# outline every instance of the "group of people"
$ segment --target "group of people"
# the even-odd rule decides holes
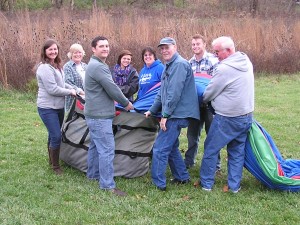
[[[72,45],[68,54],[69,61],[62,68],[59,47],[55,40],[47,40],[42,48],[41,61],[36,71],[39,88],[37,102],[38,112],[48,131],[48,141],[49,163],[57,175],[61,174],[62,170],[59,165],[59,153],[61,137],[61,127],[64,116],[64,112],[70,109],[72,98],[78,94],[85,96],[85,105],[84,112],[91,140],[88,152],[88,160],[87,178],[99,181],[100,189],[107,190],[119,196],[126,196],[125,192],[117,188],[114,179],[113,163],[115,146],[112,128],[112,121],[115,115],[115,101],[123,106],[125,110],[133,110],[134,96],[137,92],[137,100],[156,84],[161,83],[160,89],[154,100],[153,105],[144,113],[146,118],[150,116],[161,115],[159,132],[154,144],[151,171],[152,182],[158,190],[165,191],[167,186],[166,171],[169,163],[173,178],[169,181],[174,184],[186,184],[190,182],[189,168],[195,165],[195,158],[197,154],[200,134],[204,125],[207,136],[204,145],[204,152],[200,169],[200,180],[193,185],[201,186],[204,191],[211,191],[214,184],[215,174],[220,172],[220,150],[227,145],[228,159],[228,182],[224,190],[239,193],[245,154],[244,147],[248,131],[252,122],[254,106],[254,83],[253,66],[246,54],[235,50],[234,42],[230,37],[224,36],[215,39],[212,43],[213,53],[207,52],[205,38],[200,35],[194,35],[192,39],[192,48],[194,55],[189,61],[179,55],[176,42],[172,37],[166,37],[161,39],[158,46],[164,64],[157,58],[155,49],[147,46],[142,52],[143,67],[139,74],[132,64],[132,53],[127,50],[121,51],[115,67],[111,68],[105,63],[110,51],[108,39],[100,35],[92,40],[91,47],[93,54],[88,64],[83,63],[82,59],[85,53],[81,45],[77,44]],[[206,74],[211,80],[203,93],[198,94],[194,78],[195,74]],[[181,129],[188,127],[187,135],[188,147],[184,160],[179,150],[179,137]]]

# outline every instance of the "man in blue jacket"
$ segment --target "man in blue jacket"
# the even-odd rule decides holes
[[[162,116],[160,123],[160,130],[153,147],[152,170],[151,168],[152,180],[153,182],[159,190],[166,191],[166,171],[168,162],[173,176],[174,178],[170,181],[175,184],[184,184],[190,182],[190,177],[185,165],[184,161],[178,148],[179,146],[179,136],[182,128],[188,127],[190,118],[199,119],[199,113],[198,100],[194,78],[192,68],[188,61],[183,58],[178,54],[175,39],[168,37],[164,37],[160,42],[158,46],[166,65],[165,69],[162,75],[161,84],[161,88],[155,99],[154,103],[149,110],[145,113],[146,117],[161,112]]]

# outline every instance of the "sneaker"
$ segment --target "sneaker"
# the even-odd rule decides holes
[[[230,192],[229,191],[235,194],[239,192],[241,190],[241,186],[236,190],[234,191],[230,189],[229,189],[228,185],[225,185],[223,188],[223,192],[228,193],[226,192]]]
[[[231,192],[235,194],[238,193],[241,189],[241,185],[237,190],[233,191]]]
[[[202,187],[202,190],[209,192],[212,191],[212,190],[213,189],[209,188]]]
[[[157,189],[161,191],[166,191],[166,187],[160,187],[156,186]]]
[[[184,180],[182,180],[182,181],[175,178],[170,180],[171,184],[175,184],[178,185],[182,184],[186,184],[190,182],[190,179]]]
[[[122,197],[127,195],[127,193],[120,190],[120,189],[115,188],[113,189],[108,190],[110,191],[114,194],[118,196],[121,196]]]

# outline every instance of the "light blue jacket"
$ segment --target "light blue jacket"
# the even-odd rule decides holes
[[[161,111],[163,115],[167,115],[171,118],[192,118],[199,119],[199,108],[197,92],[192,69],[190,63],[179,55],[178,53],[175,53],[169,62],[166,63],[166,66],[162,75],[161,84],[161,88],[159,92],[156,97],[154,104],[150,107],[150,113],[155,114]]]

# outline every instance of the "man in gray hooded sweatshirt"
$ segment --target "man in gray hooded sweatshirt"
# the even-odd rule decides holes
[[[204,144],[204,153],[200,170],[200,183],[204,191],[211,191],[214,184],[214,179],[217,163],[219,153],[222,148],[227,145],[228,159],[228,183],[223,189],[224,192],[230,191],[234,193],[239,192],[244,162],[245,152],[245,143],[248,132],[251,126],[253,117],[252,113],[254,109],[254,81],[253,66],[247,55],[241,52],[236,52],[233,40],[229,37],[222,36],[216,39],[212,42],[214,53],[219,58],[219,63],[214,70],[212,79],[205,91],[203,95],[203,102],[211,102],[215,114],[210,129]]]

